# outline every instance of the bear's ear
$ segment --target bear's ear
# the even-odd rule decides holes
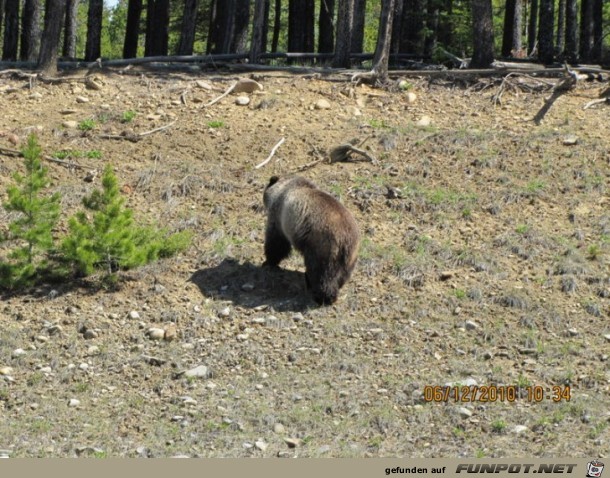
[[[279,181],[279,177],[277,176],[272,176],[269,181],[268,187],[278,182]]]

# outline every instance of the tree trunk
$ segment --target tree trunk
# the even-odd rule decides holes
[[[194,46],[196,27],[198,4],[198,0],[185,0],[182,19],[181,32],[180,40],[177,51],[177,55],[192,55]]]
[[[265,0],[264,5],[265,10],[264,11],[264,20],[262,37],[262,53],[265,53],[267,50],[268,37],[269,29],[269,24],[270,4],[270,0]]]
[[[514,34],[515,6],[516,0],[506,0],[504,21],[504,25],[502,46],[501,53],[503,57],[508,57],[511,55],[511,51],[514,49],[513,42]]]
[[[271,51],[277,53],[278,49],[279,36],[281,28],[281,0],[275,0],[274,26],[273,31]]]
[[[352,43],[352,33],[354,13],[354,0],[338,0],[337,29],[335,51],[332,66],[336,68],[350,68],[350,51]]]
[[[13,61],[17,60],[18,52],[19,30],[19,0],[6,0],[5,5],[5,21],[3,43],[3,50],[2,59],[8,61]]]
[[[565,58],[571,63],[577,63],[579,58],[578,43],[578,22],[577,18],[578,14],[577,4],[577,0],[567,0],[566,5],[566,28],[565,51]]]
[[[546,64],[552,63],[554,59],[554,0],[540,0],[539,24],[538,37],[538,57],[540,61]]]
[[[445,0],[444,11],[445,14],[441,16],[439,22],[438,37],[438,41],[446,48],[452,47],[453,42],[453,38],[454,28],[453,23],[454,19],[453,14],[453,0]],[[522,0],[514,0],[519,2]]]
[[[215,10],[211,27],[213,32],[211,36],[212,42],[210,53],[215,54],[223,54],[230,53],[231,43],[233,37],[234,21],[234,14],[235,0],[216,0],[215,5]]]
[[[425,35],[425,18],[424,13],[426,10],[426,0],[404,0],[402,16],[402,29],[399,53],[408,53],[423,54]]]
[[[559,0],[558,5],[557,23],[556,42],[556,51],[562,56],[565,47],[565,43],[566,7],[566,0]]]
[[[428,13],[426,17],[426,34],[424,44],[424,55],[427,57],[431,57],[436,49],[439,18],[439,10],[434,0],[428,1]]]
[[[55,76],[57,73],[57,60],[60,38],[62,27],[62,22],[65,16],[66,0],[46,0],[45,7],[45,12],[44,29],[41,41],[40,53],[38,61],[38,69],[44,76]]]
[[[580,52],[581,61],[591,61],[593,50],[593,0],[581,0],[581,21]]]
[[[473,68],[488,68],[494,60],[493,45],[494,45],[492,7],[491,0],[472,0],[473,36],[473,53],[470,65]]]
[[[67,0],[66,5],[63,51],[63,56],[67,58],[74,59],[76,58],[76,36],[77,26],[78,0]]]
[[[231,52],[236,53],[247,53],[248,31],[250,16],[250,0],[235,0],[234,25],[234,29],[231,47]]]
[[[169,10],[170,4],[169,0],[148,0],[146,30],[145,56],[164,56],[168,54],[168,40],[169,18]]]
[[[593,11],[593,37],[594,41],[592,49],[592,60],[597,61],[602,61],[603,43],[603,0],[594,0]]]
[[[40,24],[41,7],[40,0],[25,0],[22,16],[22,28],[20,54],[20,58],[25,61],[36,61],[38,57],[39,53],[41,31]]]
[[[2,30],[4,17],[5,5],[5,0],[0,0],[0,39]]]
[[[314,52],[314,0],[289,0],[288,42],[287,52]]]
[[[528,51],[529,55],[532,55],[537,44],[536,37],[537,33],[538,15],[538,0],[530,0],[530,15],[528,27]]]
[[[366,0],[351,0],[353,7],[351,42],[351,53],[362,53],[364,46],[364,33],[366,10]]]
[[[89,0],[89,4],[87,26],[87,37],[85,51],[85,61],[94,61],[101,57],[101,37],[103,8],[103,0]]]
[[[403,0],[395,0],[395,7],[393,16],[392,35],[390,53],[394,54],[399,52],[400,48],[400,40],[402,33],[402,12],[404,3]]]
[[[516,55],[522,56],[522,42],[523,20],[523,0],[515,0],[514,20],[513,35],[513,49]]]
[[[250,63],[254,64],[258,63],[259,57],[264,48],[263,45],[264,41],[263,36],[264,35],[265,23],[267,23],[266,8],[265,10],[266,4],[265,0],[255,0],[253,27],[252,38],[249,59]]]
[[[333,19],[335,3],[335,0],[321,0],[319,16],[319,32],[318,53],[332,53],[334,50],[334,30]]]
[[[393,17],[395,4],[395,0],[382,0],[378,36],[373,61],[372,73],[373,73],[375,82],[386,83],[388,79],[388,71],[389,57],[391,42]]]

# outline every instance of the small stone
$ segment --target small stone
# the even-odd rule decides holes
[[[84,370],[82,371],[87,371],[89,367],[90,366],[86,363],[82,363],[79,365],[79,369]]]
[[[183,397],[182,402],[183,405],[188,406],[194,406],[198,404],[197,400],[196,400],[191,397]]]
[[[207,378],[211,375],[210,374],[208,367],[204,365],[200,365],[184,372],[184,376],[187,377],[198,377]]]
[[[18,348],[14,350],[11,355],[14,358],[16,358],[26,354],[26,352],[25,350],[21,348]]]
[[[241,290],[247,292],[251,292],[255,288],[254,284],[250,283],[245,283],[241,286]]]
[[[331,107],[331,105],[329,101],[323,98],[317,101],[314,106],[316,108],[314,109],[323,110],[330,109]]]
[[[70,407],[76,407],[80,405],[80,400],[72,398],[72,399],[69,400],[68,405]]]
[[[579,140],[578,137],[571,135],[572,136],[568,136],[563,139],[563,145],[570,146],[575,145],[577,144]]]
[[[476,322],[469,320],[468,319],[465,323],[465,328],[468,330],[475,330],[479,328],[480,327]]]
[[[268,444],[261,440],[259,440],[255,442],[255,447],[264,452],[267,449],[268,445]]]
[[[273,431],[277,434],[281,434],[285,433],[285,429],[284,425],[278,422],[279,423],[275,423],[273,427]]]
[[[209,83],[205,81],[201,80],[196,80],[195,83],[199,88],[207,90],[212,90],[213,88],[213,86]]]
[[[86,329],[83,333],[83,335],[84,339],[88,340],[93,339],[98,337],[98,333],[94,330],[92,329]]]
[[[411,92],[407,92],[405,96],[408,103],[412,104],[413,103],[417,100],[417,96],[415,93]]]
[[[149,339],[154,340],[160,340],[164,338],[165,334],[165,330],[160,328],[149,328],[146,333],[146,335]]]
[[[100,351],[99,347],[94,345],[92,346],[90,346],[87,350],[87,355],[90,356],[99,355]]]
[[[250,98],[247,96],[238,96],[235,101],[236,104],[241,106],[245,106],[249,104],[250,102]]]
[[[256,91],[260,91],[263,90],[263,86],[259,83],[251,79],[244,78],[239,79],[232,92],[235,93],[252,93]]]
[[[231,312],[231,311],[230,307],[227,306],[219,311],[218,313],[219,317],[227,318],[230,316]]]
[[[42,98],[43,95],[42,94],[38,92],[35,92],[30,95],[29,96],[30,99],[38,99]]]
[[[520,434],[526,431],[528,431],[528,427],[523,425],[517,425],[512,429],[513,433],[518,434]]]
[[[609,341],[610,343],[610,332],[609,334],[605,334],[604,337],[608,343]]]
[[[579,335],[579,334],[578,330],[574,328],[570,328],[569,330],[568,328],[568,332],[571,336],[575,336]]]
[[[11,367],[6,366],[4,367],[0,367],[0,375],[12,375],[13,371],[13,368]]]
[[[164,337],[163,337],[165,341],[172,341],[176,338],[177,334],[177,329],[175,324],[171,323],[165,327],[164,332]]]
[[[305,319],[304,318],[303,314],[299,312],[293,315],[292,315],[291,319],[295,322],[300,322]]]
[[[63,330],[63,328],[58,324],[54,324],[47,328],[48,333],[51,335],[60,334]]]
[[[130,319],[134,319],[135,320],[140,319],[140,315],[137,311],[133,311],[133,310],[128,313]]]
[[[88,103],[90,100],[88,98],[81,96],[77,96],[76,98],[76,102],[79,103]]]
[[[78,122],[73,120],[67,120],[62,122],[62,126],[69,129],[74,129],[78,127]]]
[[[470,418],[473,414],[474,413],[470,410],[464,407],[459,407],[458,410],[458,412],[462,418]]]
[[[426,115],[422,116],[416,123],[417,126],[425,127],[430,126],[430,125],[432,121],[430,117]]]
[[[301,445],[301,439],[295,438],[290,438],[286,437],[288,438],[284,438],[284,441],[289,448],[295,448]]]
[[[86,84],[87,88],[94,90],[100,90],[103,88],[103,84],[101,80],[97,77],[95,76],[88,76],[86,80]]]
[[[237,340],[240,341],[247,341],[249,338],[249,334],[238,334],[236,337]]]

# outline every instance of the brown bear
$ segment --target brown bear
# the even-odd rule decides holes
[[[306,284],[316,302],[321,305],[332,304],[337,300],[339,290],[349,278],[355,266],[360,240],[358,228],[353,216],[339,201],[329,194],[320,190],[310,181],[300,176],[281,178],[272,176],[264,192],[264,204],[268,214],[265,243],[266,266],[276,266],[289,255],[292,246],[304,256]]]

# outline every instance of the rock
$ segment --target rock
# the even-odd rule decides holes
[[[88,98],[81,96],[77,96],[76,98],[76,102],[79,103],[89,103],[90,100]]]
[[[609,334],[605,334],[604,337],[608,343],[609,341],[610,343],[610,332]]]
[[[351,115],[352,116],[359,117],[357,116],[362,116],[362,113],[360,109],[356,107],[350,106],[348,107],[347,108],[347,113]]]
[[[439,277],[441,281],[445,281],[455,276],[455,271],[447,270],[441,272]]]
[[[10,450],[2,449],[0,449],[0,459],[7,458],[11,457],[10,456]]]
[[[321,98],[323,99],[319,99],[314,105],[315,109],[322,110],[330,109],[331,107],[331,105],[329,101],[325,99]]]
[[[62,122],[62,126],[69,129],[76,129],[78,126],[78,122],[73,120],[67,120]]]
[[[568,136],[563,139],[563,145],[570,146],[575,145],[577,144],[579,140],[578,137],[571,135],[572,136]]]
[[[183,375],[188,378],[195,377],[205,378],[209,378],[210,376],[210,372],[207,366],[203,365],[198,366],[184,372]]]
[[[237,82],[235,87],[232,92],[235,93],[252,93],[256,91],[260,91],[263,90],[263,86],[259,83],[251,79],[243,78]]]
[[[473,414],[473,412],[467,408],[463,407],[459,407],[458,410],[459,415],[463,418],[470,418]]]
[[[238,334],[236,337],[237,340],[240,341],[247,341],[249,338],[249,334],[245,334],[245,333],[243,334]]]
[[[202,89],[209,90],[207,91],[213,90],[213,86],[209,83],[205,81],[201,80],[196,80],[195,82],[196,86]]]
[[[417,126],[425,127],[430,126],[430,125],[432,121],[430,117],[426,115],[422,116],[416,123]]]
[[[273,427],[273,431],[277,434],[281,434],[285,433],[285,428],[282,423],[276,422]]]
[[[579,335],[579,334],[578,330],[574,328],[570,328],[569,330],[568,328],[568,334],[569,332],[570,336],[575,336]]]
[[[93,339],[98,337],[98,333],[94,330],[92,329],[86,329],[83,333],[83,335],[84,339],[88,340]]]
[[[31,99],[39,99],[43,97],[43,95],[42,94],[38,92],[35,92],[29,95],[30,100]]]
[[[99,355],[100,351],[100,350],[98,346],[92,345],[94,346],[90,346],[87,350],[87,356],[92,356]]]
[[[301,445],[301,439],[295,438],[290,438],[286,437],[288,438],[284,438],[284,441],[289,448],[295,448]]]
[[[224,318],[228,318],[231,314],[231,310],[228,306],[222,309],[218,312],[218,316]]]
[[[69,400],[68,405],[70,407],[76,407],[80,405],[80,400],[72,398],[72,399]]]
[[[518,434],[520,434],[526,431],[528,431],[528,427],[523,425],[517,425],[512,429],[513,433]]]
[[[300,322],[305,319],[302,313],[299,312],[293,315],[292,315],[291,319],[295,322]]]
[[[245,106],[249,104],[250,102],[250,98],[247,96],[238,96],[235,101],[236,104],[241,106]]]
[[[25,350],[21,348],[18,348],[14,350],[11,355],[14,358],[16,358],[26,354],[26,352]]]
[[[264,452],[267,449],[268,445],[268,444],[261,440],[259,440],[255,442],[255,447],[260,450]]]
[[[63,328],[58,324],[53,324],[47,328],[49,335],[53,335],[60,334],[63,330]]]
[[[13,371],[13,368],[11,367],[6,366],[4,367],[0,367],[0,375],[12,375]]]
[[[96,76],[88,76],[86,79],[86,86],[88,89],[97,90],[101,90],[103,87],[103,82]]]
[[[87,371],[89,369],[89,365],[86,363],[82,363],[79,365],[79,369],[81,369],[83,371]]]
[[[154,340],[160,340],[164,338],[165,334],[165,330],[160,328],[149,328],[146,333],[146,335],[149,339]]]
[[[407,92],[405,96],[406,96],[407,102],[411,104],[415,102],[417,100],[417,96],[415,93],[411,92]]]
[[[130,319],[134,319],[135,320],[140,319],[140,315],[137,311],[131,310],[128,315]]]
[[[175,324],[173,323],[169,323],[164,329],[164,340],[170,342],[168,341],[173,341],[177,336],[177,328]]]
[[[468,330],[475,330],[479,328],[480,327],[476,322],[469,320],[468,319],[465,323],[465,328]]]

